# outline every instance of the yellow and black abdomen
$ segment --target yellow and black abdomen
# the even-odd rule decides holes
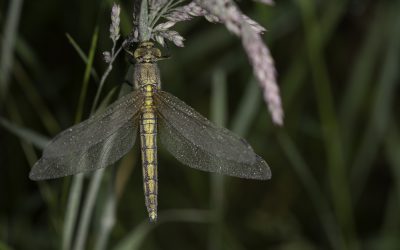
[[[147,209],[149,214],[150,220],[155,221],[157,218],[157,194],[158,190],[157,185],[157,144],[156,140],[157,136],[157,119],[154,106],[153,97],[153,91],[154,85],[147,85],[142,87],[145,95],[145,99],[141,114],[140,125],[141,148],[143,172],[144,186],[145,200]]]

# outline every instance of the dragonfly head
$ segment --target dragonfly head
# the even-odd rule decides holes
[[[138,48],[135,50],[133,54],[128,52],[129,54],[133,55],[133,56],[135,60],[136,61],[140,63],[153,63],[161,59],[162,59],[161,50],[155,47],[153,42],[147,41],[139,44]]]

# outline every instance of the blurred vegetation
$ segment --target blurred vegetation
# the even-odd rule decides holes
[[[271,7],[250,1],[239,1],[243,11],[268,29],[264,37],[275,58],[285,110],[285,125],[282,129],[273,126],[239,39],[230,34],[223,26],[198,19],[179,25],[179,31],[186,39],[185,48],[170,46],[163,51],[172,55],[172,59],[161,62],[163,88],[177,96],[206,116],[247,138],[254,148],[271,166],[273,177],[270,182],[263,182],[216,176],[185,167],[161,149],[159,173],[160,193],[159,197],[160,221],[156,224],[149,224],[144,203],[141,172],[137,147],[116,166],[107,168],[96,201],[87,239],[86,248],[107,249],[395,249],[400,249],[400,140],[399,117],[400,1],[347,0],[327,1],[305,0],[277,0],[275,6]],[[43,182],[32,182],[27,178],[30,168],[38,158],[47,140],[76,121],[79,99],[84,97],[82,116],[88,117],[100,78],[106,67],[101,52],[111,48],[108,30],[111,1],[96,0],[78,1],[37,0],[33,1],[11,0],[0,2],[1,51],[0,82],[0,249],[59,249],[65,236],[64,223],[72,177]],[[122,55],[115,64],[102,96],[104,106],[116,97],[128,71],[129,62]],[[122,1],[122,34],[130,34],[132,1]],[[91,181],[84,180],[83,204]],[[82,217],[80,213],[75,227],[79,227]],[[87,83],[87,96],[81,89]]]

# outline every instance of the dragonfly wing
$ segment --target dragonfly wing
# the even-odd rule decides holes
[[[105,167],[115,162],[125,155],[133,146],[137,135],[138,125],[139,111],[144,99],[140,91],[135,91],[124,96],[112,104],[102,113],[96,114],[87,120],[80,123],[60,133],[48,144],[43,153],[42,157],[33,167],[30,173],[30,178],[34,180],[50,179],[94,170]]]
[[[189,166],[201,170],[234,176],[243,178],[258,179],[270,179],[271,173],[267,164],[261,157],[257,155],[246,141],[224,128],[218,127],[202,116],[193,109],[177,98],[166,92],[158,91],[155,95],[156,108],[159,119],[160,140],[170,153],[180,161]]]

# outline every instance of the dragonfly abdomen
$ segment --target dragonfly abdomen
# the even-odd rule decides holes
[[[157,119],[156,114],[154,110],[153,93],[153,85],[147,85],[144,89],[145,98],[140,119],[141,152],[142,156],[142,161],[144,185],[145,200],[150,219],[151,221],[155,221],[157,218],[157,194],[158,190],[157,183],[157,144],[156,140],[157,136]]]

